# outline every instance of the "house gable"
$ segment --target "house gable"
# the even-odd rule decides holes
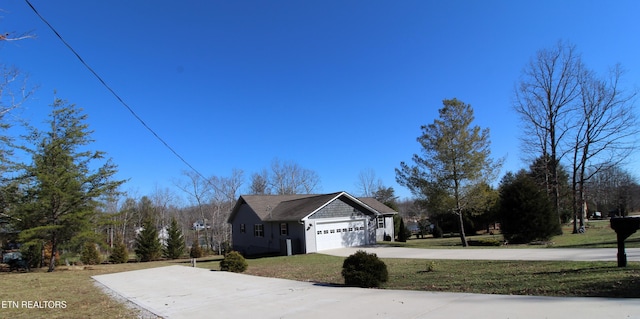
[[[315,212],[311,214],[306,218],[311,219],[334,218],[348,217],[353,218],[363,219],[366,215],[359,210],[353,203],[349,203],[341,197],[334,200],[319,209]]]

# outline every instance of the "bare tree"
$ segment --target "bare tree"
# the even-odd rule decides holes
[[[230,177],[211,177],[210,182],[214,190],[212,201],[213,209],[212,220],[211,224],[212,228],[212,239],[216,244],[219,254],[222,254],[222,247],[224,243],[229,243],[231,236],[231,230],[227,221],[239,195],[239,190],[244,182],[244,174],[242,170],[237,169],[233,169]]]
[[[519,85],[515,88],[514,108],[519,115],[524,126],[523,135],[523,147],[526,153],[534,154],[533,158],[538,158],[542,153],[542,158],[548,159],[546,176],[548,193],[552,196],[559,220],[561,216],[558,171],[558,165],[564,154],[561,148],[561,143],[566,136],[569,129],[568,118],[576,100],[580,95],[579,75],[582,68],[581,58],[576,52],[575,46],[564,42],[558,42],[555,47],[539,51],[536,56],[523,71]]]
[[[592,172],[592,177],[586,184],[587,192],[587,199],[595,211],[599,211],[608,214],[614,214],[620,216],[624,216],[634,209],[637,209],[637,203],[640,196],[640,187],[635,177],[630,173],[622,168],[618,165],[614,165],[601,169],[597,172]]]
[[[195,207],[201,220],[202,224],[196,225],[196,231],[203,230],[205,241],[206,247],[212,248],[210,231],[209,218],[212,214],[210,211],[210,205],[207,204],[211,202],[214,190],[210,181],[204,178],[198,173],[191,171],[186,171],[182,174],[188,179],[185,181],[175,183],[177,187],[188,195],[191,202]]]
[[[608,80],[600,80],[591,70],[583,70],[580,74],[580,91],[579,106],[572,117],[575,121],[573,128],[573,144],[569,145],[573,152],[572,164],[573,170],[572,178],[573,214],[574,218],[573,229],[574,234],[578,232],[578,218],[580,221],[580,228],[584,227],[584,220],[586,216],[585,193],[585,182],[600,171],[609,167],[615,166],[625,160],[635,147],[636,141],[635,137],[639,132],[637,119],[632,102],[636,95],[636,92],[627,93],[619,88],[619,82],[623,72],[620,66],[616,65],[611,71]]]
[[[274,193],[281,195],[284,194],[297,194],[304,193],[309,194],[317,190],[319,186],[320,179],[316,172],[302,167],[298,164],[294,162],[286,162],[282,163],[277,159],[273,159],[271,166],[271,171],[269,185]]]
[[[384,186],[381,179],[377,178],[375,171],[370,168],[360,171],[357,181],[355,185],[357,188],[359,195],[365,197],[374,197],[377,190]]]

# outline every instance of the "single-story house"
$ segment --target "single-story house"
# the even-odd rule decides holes
[[[244,195],[240,196],[227,221],[232,225],[232,237],[233,249],[245,255],[280,254],[287,255],[312,253],[335,248],[370,245],[383,240],[392,240],[394,236],[393,217],[397,212],[373,198],[357,198],[345,192],[339,192],[330,194],[310,195]]]

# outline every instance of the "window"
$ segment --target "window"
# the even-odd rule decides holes
[[[339,233],[341,232],[341,229],[338,229],[336,230],[338,234]]]
[[[385,228],[385,224],[384,217],[380,216],[381,217],[377,217],[378,227],[379,228]]]
[[[317,231],[317,235],[321,235],[322,233],[322,231]]]
[[[240,232],[242,233],[246,233],[246,225],[244,224],[240,224]]]
[[[285,236],[288,235],[288,224],[286,223],[281,223],[280,226],[280,232],[281,236]]]
[[[255,224],[254,227],[254,236],[257,237],[264,237],[264,225],[262,224]]]

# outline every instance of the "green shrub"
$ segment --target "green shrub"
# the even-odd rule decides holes
[[[125,244],[123,243],[121,239],[117,238],[108,261],[112,262],[110,263],[127,263],[129,258],[128,253],[128,251]]]
[[[435,261],[427,261],[426,265],[426,269],[425,272],[434,272],[436,269],[436,265]]]
[[[502,241],[501,241],[497,238],[481,238],[483,239],[475,240],[468,240],[468,245],[471,246],[500,246],[502,245]]]
[[[548,196],[545,189],[539,186],[534,179],[520,171],[514,178],[504,181],[500,187],[500,205],[499,212],[501,219],[501,230],[505,239],[510,243],[528,243],[532,241],[546,241],[559,232],[560,228],[558,217]]]
[[[192,244],[189,255],[190,255],[190,258],[199,258],[203,256],[203,252],[197,239],[196,238]]]
[[[88,265],[93,265],[100,264],[101,260],[100,255],[96,247],[95,243],[91,242],[87,242],[83,247],[80,259],[83,264]]]
[[[223,271],[227,271],[239,273],[243,272],[247,269],[248,265],[245,259],[239,252],[235,251],[231,251],[226,254],[224,258],[220,263],[220,269]]]
[[[353,286],[367,288],[376,287],[380,287],[384,282],[388,281],[388,273],[386,265],[383,261],[379,259],[375,253],[369,253],[360,250],[345,259],[343,263],[342,275],[347,286]]]
[[[442,228],[438,225],[435,225],[434,229],[433,230],[432,234],[434,238],[442,238],[443,236],[443,232]]]

